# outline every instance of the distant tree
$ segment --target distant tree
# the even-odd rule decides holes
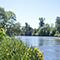
[[[45,19],[46,18],[41,18],[43,17],[39,18],[40,22],[39,23],[39,28],[45,25],[44,21]]]
[[[21,25],[18,21],[16,24],[15,22],[15,29],[14,30],[17,35],[20,35],[21,33],[21,28],[20,30],[21,26]]]
[[[51,23],[51,28],[53,28],[53,23]]]
[[[22,27],[23,32],[25,35],[26,36],[31,36],[33,31],[33,27],[32,29],[29,24],[26,22],[24,27]]]
[[[50,30],[49,24],[44,25],[46,26],[41,27],[37,33],[36,34],[36,35],[41,36],[49,36]]]
[[[50,34],[48,35],[53,36],[54,36],[57,30],[56,28],[52,28],[51,30],[50,28]]]
[[[36,36],[37,29],[35,29],[37,28],[33,29],[32,36]]]
[[[56,26],[55,26],[60,34],[60,17],[57,17],[56,20]]]
[[[25,21],[25,26],[26,28],[29,27],[28,23],[26,22]]]
[[[54,35],[54,36],[59,37],[60,37],[60,34],[57,30]]]

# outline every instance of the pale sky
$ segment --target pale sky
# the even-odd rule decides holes
[[[52,23],[55,24],[55,20],[57,16],[60,16],[60,0],[0,0],[0,7],[2,7],[6,10],[4,11],[9,11],[9,10],[15,13],[17,18],[17,21],[21,23],[21,26],[24,26],[26,21],[30,26],[34,28],[38,28],[39,26],[39,17],[41,17],[46,18],[44,22],[50,24],[51,26]]]

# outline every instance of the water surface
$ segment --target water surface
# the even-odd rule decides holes
[[[44,56],[44,60],[60,60],[60,39],[58,38],[59,39],[55,39],[58,37],[44,37],[40,36],[42,37],[34,36],[19,36],[17,37],[16,35],[16,38],[22,37],[20,38],[24,41],[23,42],[28,44],[28,46],[32,46],[30,45],[38,47],[40,50],[40,51],[44,51],[44,55],[42,56]]]

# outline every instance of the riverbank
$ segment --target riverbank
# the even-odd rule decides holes
[[[40,37],[41,39],[45,38],[46,39],[47,38],[52,39],[56,39],[60,40],[60,37],[48,36],[15,36],[16,38],[23,37],[36,37],[34,38]]]

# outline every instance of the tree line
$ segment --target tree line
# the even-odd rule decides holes
[[[15,13],[11,11],[5,11],[5,9],[1,7],[0,8],[0,29],[3,28],[6,30],[6,34],[10,36],[12,35],[16,35],[27,36],[58,36],[59,38],[60,34],[60,17],[58,15],[56,18],[55,27],[50,26],[49,24],[45,24],[44,22],[45,18],[41,17],[39,19],[39,28],[36,29],[35,27],[34,29],[26,22],[25,21],[25,26],[20,26],[22,25],[18,22],[15,21],[17,21]]]

